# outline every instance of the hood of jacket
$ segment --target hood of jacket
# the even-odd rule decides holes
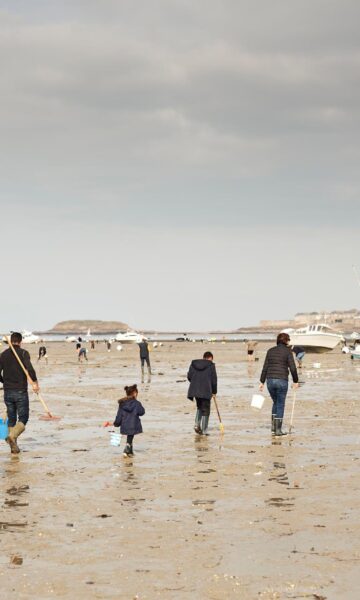
[[[196,371],[204,371],[209,368],[210,368],[213,363],[212,362],[212,361],[205,359],[197,359],[192,361],[192,365]]]
[[[126,400],[120,404],[122,410],[129,413],[133,412],[136,407],[137,401],[135,398],[126,399]]]

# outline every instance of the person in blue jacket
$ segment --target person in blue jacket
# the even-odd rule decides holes
[[[133,456],[133,441],[134,435],[142,433],[142,426],[140,418],[145,414],[145,410],[140,401],[137,400],[138,393],[138,389],[136,384],[129,386],[125,386],[126,397],[123,398],[118,401],[119,405],[118,411],[114,423],[114,427],[120,427],[120,433],[127,436],[126,445],[123,452],[124,456]]]
[[[191,400],[196,399],[197,409],[195,419],[194,429],[196,433],[201,434],[208,435],[208,427],[210,412],[210,406],[212,397],[216,396],[217,392],[217,374],[215,364],[213,361],[213,354],[208,351],[203,354],[203,359],[192,360],[186,379],[190,382],[187,398]]]

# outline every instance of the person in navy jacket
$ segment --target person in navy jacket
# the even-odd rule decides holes
[[[208,435],[208,425],[210,413],[210,408],[211,398],[217,394],[217,374],[215,364],[213,361],[213,354],[209,351],[204,353],[203,359],[193,360],[188,371],[187,378],[190,383],[187,397],[191,400],[196,399],[197,409],[194,428],[196,433]]]
[[[120,433],[127,436],[126,446],[123,452],[124,456],[133,456],[133,440],[134,436],[143,432],[140,417],[145,414],[145,410],[141,402],[137,400],[138,393],[138,389],[136,384],[129,386],[125,386],[126,396],[118,401],[119,405],[118,411],[114,423],[114,427],[120,427]]]

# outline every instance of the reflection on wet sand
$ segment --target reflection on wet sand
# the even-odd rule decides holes
[[[357,515],[358,489],[356,466],[360,460],[358,434],[353,427],[360,419],[360,404],[355,400],[360,379],[360,373],[339,354],[325,355],[316,379],[303,367],[302,379],[307,382],[298,392],[293,435],[281,438],[270,436],[270,401],[266,398],[264,410],[255,412],[249,407],[252,393],[258,389],[258,380],[266,345],[258,346],[259,363],[247,363],[241,344],[212,344],[219,375],[219,407],[226,431],[221,437],[215,410],[210,417],[210,436],[196,436],[193,430],[194,406],[186,400],[186,372],[191,359],[206,349],[199,344],[165,346],[154,350],[152,357],[156,370],[151,385],[141,385],[139,399],[145,402],[144,434],[134,439],[135,457],[123,458],[122,448],[109,445],[109,429],[101,426],[106,421],[113,421],[123,386],[139,381],[138,347],[126,346],[121,354],[97,346],[86,364],[78,365],[72,349],[64,344],[54,344],[42,389],[53,411],[64,416],[60,423],[40,422],[41,406],[32,401],[30,422],[22,440],[23,452],[13,460],[4,441],[1,446],[0,463],[0,535],[3,553],[0,567],[21,569],[26,578],[2,578],[3,597],[89,599],[89,588],[94,598],[112,598],[120,589],[122,597],[226,600],[231,598],[272,600],[284,598],[329,597],[352,599],[357,579],[357,543],[360,533]],[[341,490],[341,506],[335,490]],[[331,575],[336,564],[336,578]]]

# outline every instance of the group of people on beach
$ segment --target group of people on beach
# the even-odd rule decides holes
[[[8,433],[6,440],[13,454],[18,454],[20,450],[17,443],[18,438],[25,430],[29,417],[28,378],[31,384],[34,392],[39,394],[39,386],[35,370],[31,362],[29,352],[21,347],[22,337],[21,333],[13,332],[10,338],[11,344],[0,356],[0,381],[3,385],[8,424]],[[271,425],[271,433],[276,436],[287,435],[282,429],[282,425],[288,386],[289,373],[291,373],[294,388],[299,387],[299,380],[292,350],[289,345],[291,339],[287,333],[280,333],[277,337],[277,345],[269,349],[266,355],[260,378],[259,390],[263,391],[265,381],[272,400]],[[189,385],[187,398],[196,401],[196,409],[194,429],[197,435],[208,435],[208,429],[211,406],[211,401],[217,395],[217,374],[213,354],[207,350],[201,359],[196,359],[191,362],[187,375]],[[127,435],[124,456],[133,456],[133,437],[142,432],[141,417],[145,414],[145,410],[138,398],[138,389],[136,384],[125,387],[126,395],[118,401],[118,411],[113,425],[120,428],[120,434]],[[151,381],[151,369],[148,344],[145,339],[139,344],[142,376],[144,382],[144,367],[146,362],[148,370],[148,381]],[[46,348],[39,353],[39,360],[46,355]],[[21,361],[29,378],[20,366]]]

